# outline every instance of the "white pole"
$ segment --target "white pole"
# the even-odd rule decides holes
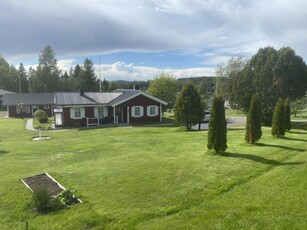
[[[101,73],[100,60],[100,55],[99,58],[99,74],[100,88],[100,93],[102,91],[101,84]]]

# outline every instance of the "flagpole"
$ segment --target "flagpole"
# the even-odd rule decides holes
[[[99,74],[100,88],[100,93],[102,91],[101,84],[101,73],[100,60],[100,55],[99,58]]]

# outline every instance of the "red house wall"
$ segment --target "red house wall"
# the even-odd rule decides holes
[[[161,115],[160,107],[160,103],[142,95],[140,95],[136,97],[119,105],[120,107],[124,107],[129,106],[129,123],[142,123],[150,121],[151,122],[159,122],[160,120],[160,113]],[[132,107],[135,106],[143,106],[144,110],[144,116],[140,117],[132,117]],[[149,105],[154,105],[158,106],[158,115],[153,117],[147,116],[147,106],[151,106]],[[122,122],[121,118],[122,118],[121,114],[118,114],[119,120],[119,122]]]

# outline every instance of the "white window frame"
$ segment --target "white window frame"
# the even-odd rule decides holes
[[[72,107],[74,108],[70,108],[70,118],[73,119],[81,119],[85,117],[85,108],[83,107]]]
[[[105,107],[95,107],[94,110],[94,116],[100,118],[108,117],[108,107],[104,106]]]
[[[30,106],[28,105],[24,105],[20,106],[17,106],[16,108],[17,114],[26,113],[30,113]]]
[[[154,105],[151,105],[147,106],[147,116],[152,117],[159,115],[158,114],[158,106]],[[153,112],[152,114],[152,110],[153,108]]]
[[[50,106],[48,105],[44,105],[44,108],[45,110],[50,108]]]
[[[144,116],[144,107],[142,106],[133,106],[131,110],[131,114],[132,112],[131,116],[134,117],[140,117]],[[136,111],[139,111],[138,115],[137,113],[136,115]]]

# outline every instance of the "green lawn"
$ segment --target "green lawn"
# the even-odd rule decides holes
[[[0,229],[25,229],[25,221],[29,221],[29,229],[307,229],[307,223],[307,144],[307,136],[306,125],[298,125],[283,140],[271,137],[269,128],[263,128],[263,137],[258,145],[254,146],[244,143],[244,130],[232,130],[228,132],[228,151],[222,157],[206,150],[207,132],[185,132],[185,127],[139,127],[129,128],[113,127],[109,128],[51,131],[45,131],[42,135],[52,138],[47,141],[31,141],[32,137],[37,136],[37,132],[24,130],[26,120],[0,118]],[[76,194],[84,202],[69,209],[42,215],[37,214],[31,210],[31,193],[19,179],[46,171],[67,188],[76,189]]]

